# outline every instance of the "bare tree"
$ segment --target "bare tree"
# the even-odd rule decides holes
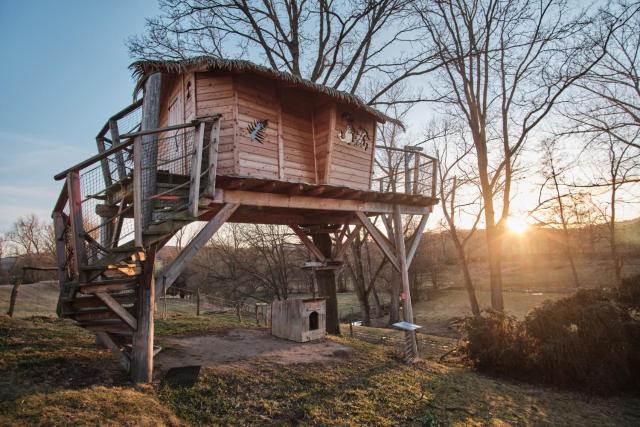
[[[309,79],[314,82],[356,94],[366,93],[370,104],[386,104],[385,94],[409,78],[425,74],[432,69],[431,58],[413,47],[418,36],[411,11],[411,0],[353,0],[348,2],[291,0],[253,2],[245,0],[160,0],[161,16],[147,20],[147,34],[129,39],[128,44],[131,54],[138,59],[181,59],[201,55],[208,55],[224,58],[253,58],[271,68]],[[422,100],[418,93],[402,102]]]
[[[29,255],[39,255],[44,252],[47,246],[47,225],[38,218],[35,214],[32,213],[18,219],[12,226],[9,232],[6,233],[6,239],[14,245],[19,253]]]
[[[604,151],[607,162],[603,162],[601,157],[596,156],[592,182],[584,185],[573,185],[577,187],[590,188],[592,192],[603,190],[607,200],[597,205],[599,209],[600,215],[607,227],[610,253],[614,271],[616,287],[620,285],[622,278],[622,270],[624,263],[619,240],[617,233],[618,210],[624,199],[630,200],[630,196],[624,197],[625,188],[638,182],[637,175],[640,171],[640,153],[634,146],[629,144],[621,145],[617,139],[612,134],[606,134],[606,139],[600,142],[599,148]]]
[[[588,140],[596,139],[605,134],[610,135],[613,140],[624,145],[631,145],[640,150],[640,31],[640,5],[620,1],[615,9],[623,11],[618,18],[621,23],[613,34],[605,56],[577,85],[579,89],[576,93],[576,102],[570,103],[564,114],[575,125],[569,133],[585,135]]]
[[[245,259],[241,266],[242,270],[263,289],[279,300],[288,299],[292,279],[296,278],[296,272],[299,277],[303,250],[301,246],[294,244],[295,238],[286,226],[275,225],[249,225],[244,228],[243,244],[250,249],[251,258]]]
[[[464,131],[453,121],[443,122],[440,127],[432,126],[427,133],[426,140],[433,144],[438,162],[438,180],[439,184],[438,193],[444,218],[445,227],[448,231],[456,251],[456,255],[462,271],[464,283],[467,292],[472,313],[476,316],[481,314],[469,268],[469,262],[467,254],[467,244],[477,230],[483,211],[479,188],[478,178],[474,171],[473,163],[473,144],[468,141]],[[461,215],[473,220],[468,229],[463,232],[459,229],[458,219]]]
[[[388,258],[379,255],[373,260],[371,246],[367,240],[368,234],[365,230],[361,230],[350,245],[350,253],[345,257],[346,269],[353,284],[359,301],[362,321],[363,324],[367,326],[371,325],[371,296],[376,296],[376,283],[380,278],[382,272],[388,264]],[[376,304],[376,314],[380,314],[380,302],[377,298],[373,298]]]
[[[580,282],[574,258],[574,246],[572,242],[570,228],[572,224],[577,224],[577,218],[571,214],[577,211],[577,203],[580,197],[568,190],[563,180],[564,174],[571,168],[571,164],[567,162],[560,164],[556,158],[557,154],[556,140],[546,140],[543,144],[544,153],[542,174],[544,181],[541,185],[538,200],[538,205],[528,214],[544,226],[560,227],[562,234],[562,244],[566,257],[569,262],[575,287],[580,288]],[[546,197],[549,190],[551,195]]]
[[[434,2],[426,1],[417,3],[416,8],[424,29],[425,49],[438,57],[443,66],[432,86],[433,98],[449,107],[454,116],[464,116],[473,142],[483,200],[490,276],[492,308],[503,311],[501,259],[501,239],[510,210],[513,171],[519,156],[533,132],[541,126],[565,91],[582,78],[603,58],[611,26],[606,22],[602,31],[590,24],[592,17],[571,7],[565,0],[546,0],[535,2],[524,0],[482,0],[471,2],[450,0]]]

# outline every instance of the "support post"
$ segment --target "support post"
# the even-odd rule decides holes
[[[406,256],[405,245],[403,233],[404,227],[403,227],[401,214],[398,205],[393,205],[393,217],[397,255],[401,275],[403,294],[403,309],[406,321],[410,323],[414,322],[412,307],[409,282],[408,267]],[[418,352],[415,331],[405,331],[405,338],[407,342],[406,357],[410,360],[418,356]]]
[[[189,192],[189,212],[191,216],[198,217],[200,190],[201,171],[203,146],[205,127],[205,122],[199,124],[196,137],[194,151],[191,162],[191,172]]]
[[[143,269],[138,290],[137,315],[137,328],[133,333],[131,359],[131,378],[133,382],[140,383],[147,383],[153,380],[154,332],[155,292],[154,274],[153,269],[156,252],[156,248],[154,244],[145,254],[145,259],[143,265]]]
[[[196,315],[199,316],[200,316],[200,293],[199,286],[196,290]]]
[[[87,257],[85,249],[83,236],[84,228],[82,210],[82,198],[80,184],[80,175],[78,171],[70,171],[67,178],[69,205],[69,212],[71,228],[73,253],[74,257],[74,263],[76,278],[80,284],[84,281],[85,275],[80,266],[87,264]]]
[[[139,150],[133,155],[139,157],[137,165],[139,169],[139,182],[141,193],[137,201],[141,203],[139,209],[140,215],[139,220],[139,224],[141,228],[140,233],[149,226],[152,220],[152,197],[156,190],[156,179],[158,147],[157,145],[158,133],[143,135],[140,142]],[[159,128],[161,85],[161,73],[154,73],[148,77],[145,85],[142,112],[141,131],[145,131]]]
[[[209,150],[208,157],[209,161],[208,182],[206,194],[211,198],[215,198],[216,177],[217,173],[217,165],[219,148],[220,130],[220,118],[217,118],[212,125],[209,142]]]
[[[336,289],[336,279],[335,274],[336,270],[319,270],[313,271],[317,278],[318,290],[319,296],[327,298],[326,305],[326,329],[327,333],[335,335],[340,335],[340,328]],[[320,250],[323,256],[327,259],[331,257],[332,249],[332,244],[330,236],[325,232],[312,233],[312,238],[314,246]]]
[[[109,119],[109,127],[111,135],[112,147],[120,145],[120,135],[118,125],[116,119]],[[117,168],[118,174],[118,179],[123,180],[126,176],[126,171],[124,158],[122,150],[118,150],[115,154]]]

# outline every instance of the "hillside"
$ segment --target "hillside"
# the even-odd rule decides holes
[[[461,366],[449,365],[427,360],[408,366],[399,359],[393,349],[347,338],[329,338],[327,343],[349,349],[336,353],[330,360],[284,363],[266,353],[259,357],[221,363],[214,367],[203,367],[197,382],[192,388],[171,388],[160,380],[149,386],[132,386],[107,351],[95,349],[91,335],[65,321],[48,318],[11,319],[4,317],[0,319],[0,425],[59,425],[99,423],[105,425],[194,425],[198,424],[267,425],[317,424],[322,425],[537,425],[637,425],[640,420],[640,400],[630,397],[596,398],[502,381],[478,375]],[[259,330],[213,316],[199,317],[176,316],[157,323],[158,340],[166,352],[176,351],[168,343],[180,337],[211,336],[223,337],[243,330]]]

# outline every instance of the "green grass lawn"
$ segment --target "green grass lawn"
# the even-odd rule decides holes
[[[144,386],[133,386],[107,351],[94,348],[92,335],[67,321],[49,318],[11,319],[0,316],[0,425],[257,425],[541,425],[638,425],[640,421],[640,400],[632,397],[597,398],[497,380],[476,374],[463,367],[425,361],[412,365],[405,365],[390,347],[379,346],[346,337],[328,338],[354,348],[347,356],[328,363],[282,365],[263,359],[203,369],[195,387],[172,389],[158,382]],[[174,334],[199,334],[252,326],[239,324],[228,318],[171,314],[168,319],[157,321],[158,340]]]

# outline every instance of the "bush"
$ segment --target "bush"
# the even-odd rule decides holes
[[[604,290],[583,290],[570,297],[544,304],[530,313],[523,322],[503,314],[491,311],[483,313],[480,317],[469,319],[466,323],[467,342],[465,349],[469,358],[478,370],[490,373],[597,393],[604,393],[631,388],[640,391],[640,381],[637,374],[640,370],[640,319],[638,307],[631,304],[618,293]],[[640,282],[636,281],[629,291],[633,296]]]
[[[506,374],[518,377],[525,377],[528,373],[528,369],[530,365],[529,356],[531,349],[530,341],[526,335],[522,322],[518,322],[515,318],[492,310],[484,311],[481,316],[468,318],[463,328],[467,333],[467,340],[466,351],[470,359],[474,361],[477,368],[482,371],[500,375]]]

